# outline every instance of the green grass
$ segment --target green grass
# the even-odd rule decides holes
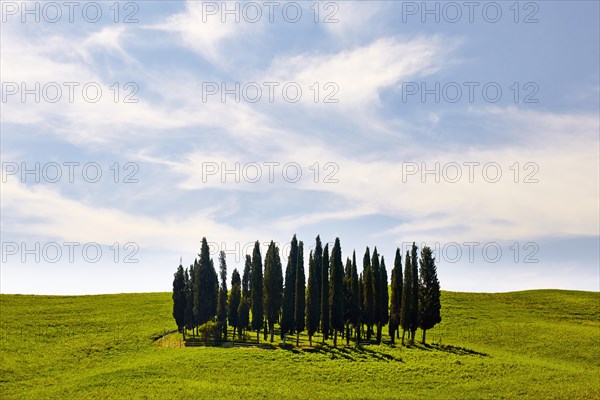
[[[51,399],[159,398],[172,399],[204,398],[209,399],[391,399],[395,398],[420,399],[600,399],[600,293],[543,290],[497,294],[442,292],[443,322],[428,333],[428,341],[440,345],[407,347],[382,345],[366,346],[362,349],[319,347],[309,350],[277,347],[273,350],[253,348],[179,347],[180,335],[174,334],[158,341],[154,340],[173,328],[170,293],[160,293],[64,297],[46,296],[0,295],[1,335],[0,398]],[[302,346],[307,345],[306,337],[302,337]]]

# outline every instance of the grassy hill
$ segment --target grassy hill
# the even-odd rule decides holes
[[[359,349],[322,347],[310,351],[279,347],[273,350],[251,348],[179,347],[179,334],[173,334],[161,340],[155,340],[175,327],[171,314],[172,303],[169,293],[159,293],[64,297],[48,296],[0,295],[1,336],[0,399],[124,398],[289,399],[497,399],[600,399],[600,293],[550,290],[537,290],[502,294],[442,293],[442,323],[428,333],[428,341],[436,345],[411,347],[372,345]]]

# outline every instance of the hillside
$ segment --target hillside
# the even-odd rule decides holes
[[[1,337],[0,397],[4,399],[99,398],[182,398],[388,399],[392,398],[477,399],[600,399],[600,293],[550,290],[531,291],[498,294],[442,292],[442,323],[428,333],[428,342],[436,345],[414,347],[366,346],[362,349],[325,347],[312,350],[239,348],[179,347],[179,334],[172,334],[161,342],[155,340],[175,327],[171,314],[171,293],[159,293],[64,297],[56,296],[0,295]]]

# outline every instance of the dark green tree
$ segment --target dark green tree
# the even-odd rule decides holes
[[[241,300],[241,280],[240,275],[237,269],[234,269],[231,280],[231,292],[229,298],[229,304],[228,317],[229,325],[233,327],[233,333],[232,337],[235,341],[236,330],[238,326],[239,322],[239,307]]]
[[[330,293],[330,326],[334,334],[334,346],[337,346],[337,336],[338,332],[343,332],[345,319],[344,310],[344,268],[342,260],[340,240],[336,238],[331,254],[330,269],[331,278],[330,283],[331,288]]]
[[[377,298],[379,303],[378,312],[379,310],[378,321],[378,343],[382,342],[381,341],[382,327],[388,324],[389,320],[389,303],[388,280],[388,276],[384,258],[385,257],[381,256],[381,261],[379,269],[379,282],[378,280],[379,287],[377,291]]]
[[[298,259],[298,242],[295,234],[292,239],[285,274],[285,284],[281,314],[280,329],[281,337],[285,344],[286,340],[286,335],[294,330],[294,317],[295,297],[296,281],[295,277]]]
[[[274,338],[274,325],[278,320],[282,302],[283,290],[283,275],[281,262],[279,254],[279,249],[272,240],[268,248],[265,259],[264,284],[265,308],[267,321],[270,334],[270,341],[273,342]]]
[[[219,267],[220,285],[218,295],[217,316],[217,320],[220,325],[221,332],[220,336],[222,340],[227,341],[227,318],[228,306],[227,302],[228,298],[228,290],[226,282],[227,277],[227,273],[226,256],[224,251],[221,251],[219,255]]]
[[[322,264],[321,285],[322,292],[321,293],[321,319],[320,323],[321,329],[323,336],[323,344],[328,339],[330,330],[329,305],[329,248],[327,243],[323,250]]]
[[[362,320],[365,312],[364,309],[364,304],[366,303],[364,293],[364,280],[362,272],[359,276],[358,286],[359,300],[359,322],[357,327],[356,340],[356,347],[360,346],[360,341],[362,336],[363,326],[363,322]]]
[[[375,280],[371,264],[370,251],[367,246],[363,260],[363,285],[364,283],[363,292],[364,299],[363,312],[363,321],[367,326],[367,340],[371,341],[372,327],[376,320],[376,306],[375,299],[376,293]]]
[[[361,308],[360,306],[361,302],[360,296],[361,288],[357,271],[356,256],[355,251],[353,251],[352,263],[351,268],[351,290],[350,313],[350,319],[353,326],[356,331],[356,338],[357,346],[359,340],[361,320],[361,314],[360,316]]]
[[[196,267],[194,290],[195,290],[194,313],[196,320],[196,325],[198,326],[210,321],[216,316],[217,309],[218,289],[218,280],[212,259],[210,257],[208,244],[206,238],[203,238],[199,258]]]
[[[394,265],[392,272],[391,285],[391,300],[389,322],[389,333],[393,344],[400,325],[401,313],[403,283],[402,266],[400,249],[397,248],[395,256]]]
[[[246,255],[242,281],[242,296],[247,299],[251,299],[252,272],[252,263],[250,255]]]
[[[186,298],[185,321],[186,329],[189,330],[194,329],[195,325],[194,315],[193,311],[194,303],[193,276],[194,270],[192,265],[190,265],[189,269],[186,269],[184,274],[185,278],[186,290]]]
[[[260,331],[263,326],[264,319],[263,298],[263,285],[262,260],[259,241],[256,241],[254,246],[251,263],[252,267],[251,278],[252,276],[251,285],[251,299],[252,321],[252,329],[257,332],[257,343],[259,340]]]
[[[352,296],[352,263],[349,257],[347,257],[346,263],[344,271],[344,312],[345,328],[346,332],[345,334],[346,344],[349,345],[350,338],[351,334],[352,314],[351,308]]]
[[[318,328],[320,316],[320,312],[318,299],[320,295],[318,288],[318,283],[316,267],[313,253],[311,250],[309,257],[309,266],[308,287],[306,299],[306,328],[308,333],[310,346],[312,346],[312,337]]]
[[[405,257],[404,277],[401,301],[401,305],[400,324],[402,328],[402,344],[405,345],[405,335],[407,331],[410,332],[411,328],[412,286],[412,272],[411,259],[408,251],[407,250]]]
[[[237,324],[239,338],[242,339],[244,330],[246,330],[250,323],[250,301],[247,297],[242,297],[238,309],[238,326]]]
[[[180,263],[174,276],[172,297],[173,301],[173,315],[179,332],[183,334],[185,339],[185,321],[186,299],[186,288],[185,275],[183,267]]]
[[[374,288],[375,286],[374,295],[374,306],[375,310],[373,322],[377,326],[376,340],[377,344],[381,342],[382,328],[382,323],[381,319],[383,303],[382,301],[381,284],[380,258],[376,247],[374,247],[371,263],[371,267],[373,276]]]
[[[437,323],[441,322],[440,285],[437,276],[437,269],[435,263],[435,259],[430,248],[426,246],[421,250],[419,285],[419,327],[423,330],[422,343],[426,344],[426,331],[434,327]]]
[[[304,266],[303,247],[303,242],[299,241],[298,245],[297,262],[295,276],[296,281],[295,290],[295,300],[294,315],[295,323],[294,328],[297,334],[296,341],[296,346],[299,346],[299,340],[300,334],[305,328],[305,298],[306,286]]]
[[[411,329],[411,343],[414,344],[416,331],[419,325],[419,296],[418,255],[418,250],[414,241],[411,250],[411,266],[412,270],[411,275],[411,315],[410,319],[411,319],[410,325]]]
[[[317,291],[318,295],[316,299],[316,305],[319,315],[319,322],[317,327],[317,331],[320,331],[320,316],[322,308],[321,305],[322,293],[323,261],[322,263],[323,250],[321,240],[319,234],[315,240],[315,244],[314,257],[316,277],[317,287]]]

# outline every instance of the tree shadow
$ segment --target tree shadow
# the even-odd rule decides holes
[[[422,345],[422,344],[418,346],[425,350],[433,350],[445,352],[462,356],[476,356],[489,357],[489,354],[458,346],[437,344],[428,344]]]
[[[339,347],[333,347],[320,344],[313,347],[302,348],[304,352],[311,353],[320,354],[329,356],[333,359],[346,359],[352,361],[358,361],[375,360],[389,362],[403,362],[402,358],[380,351],[367,348],[362,346],[354,347],[343,346]]]

